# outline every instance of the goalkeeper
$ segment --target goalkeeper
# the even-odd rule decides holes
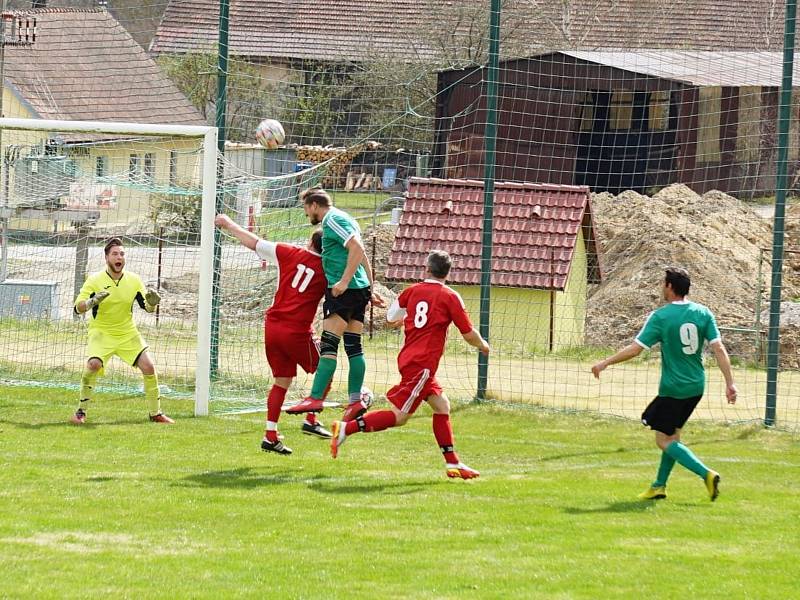
[[[85,424],[87,408],[92,398],[95,383],[111,356],[115,355],[131,366],[139,369],[143,374],[145,396],[148,404],[150,421],[171,424],[173,420],[161,412],[158,383],[154,365],[147,351],[148,346],[139,333],[133,320],[133,302],[151,314],[161,300],[156,290],[146,289],[140,277],[134,273],[125,271],[125,251],[120,238],[111,238],[104,247],[106,268],[90,275],[82,287],[74,305],[75,312],[79,314],[89,313],[87,353],[87,362],[81,378],[79,407],[70,421],[75,424]]]

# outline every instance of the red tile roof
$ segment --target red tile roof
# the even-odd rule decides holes
[[[37,37],[32,47],[10,46],[5,49],[5,82],[12,85],[38,118],[98,121],[117,121],[160,124],[206,125],[205,120],[184,95],[110,13],[102,9],[46,8],[19,12],[37,19]]]
[[[476,46],[485,47],[485,16],[488,0],[230,0],[230,51],[232,56],[278,60],[293,59],[343,61],[369,61],[381,56],[414,61],[421,58],[450,65],[454,56],[474,63]],[[501,17],[503,25],[501,51],[512,56],[527,56],[551,49],[582,48],[587,49],[610,48],[741,49],[780,50],[782,40],[784,3],[773,0],[695,0],[679,2],[656,0],[545,0],[505,0]],[[150,48],[153,53],[211,52],[218,39],[218,0],[170,0]]]
[[[512,287],[563,290],[567,281],[579,232],[582,228],[586,243],[590,282],[600,282],[600,273],[592,217],[589,188],[584,186],[514,183],[502,182],[495,185],[493,232],[492,285]],[[454,265],[448,280],[455,284],[478,285],[481,277],[481,243],[483,220],[483,182],[472,180],[411,178],[404,209],[387,268],[387,279],[397,281],[414,281],[424,278],[425,262],[428,252],[433,249],[444,249],[453,257]]]

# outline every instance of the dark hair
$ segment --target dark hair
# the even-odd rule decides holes
[[[688,295],[691,283],[688,271],[682,268],[676,267],[668,267],[665,271],[665,283],[670,285],[673,292],[677,295],[682,297]]]
[[[122,247],[124,242],[119,238],[115,237],[108,240],[104,247],[105,256],[107,256],[113,247]]]
[[[314,249],[317,253],[322,253],[322,230],[319,228],[312,232],[311,239],[311,244]]]
[[[441,279],[446,278],[450,271],[452,264],[451,258],[447,252],[440,250],[432,250],[429,254],[426,261],[426,265],[431,274],[435,277]]]
[[[305,206],[314,203],[324,207],[329,207],[333,204],[330,196],[322,187],[312,187],[300,193],[300,198]]]

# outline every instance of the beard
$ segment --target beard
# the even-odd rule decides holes
[[[318,217],[314,215],[309,217],[310,221],[311,224],[315,226],[320,224],[322,222],[321,221]]]
[[[121,273],[124,268],[124,263],[118,262],[116,263],[109,263],[108,265],[110,269],[113,273]]]

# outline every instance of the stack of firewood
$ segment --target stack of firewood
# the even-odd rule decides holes
[[[347,174],[344,190],[347,191],[367,191],[382,190],[383,188],[381,178],[368,173],[349,171]]]
[[[346,171],[352,160],[364,150],[367,145],[362,143],[348,148],[341,147],[303,146],[298,146],[296,150],[296,157],[298,162],[311,162],[317,164],[333,159],[326,168],[326,174],[322,182],[323,187],[330,188],[340,188],[345,176]]]

